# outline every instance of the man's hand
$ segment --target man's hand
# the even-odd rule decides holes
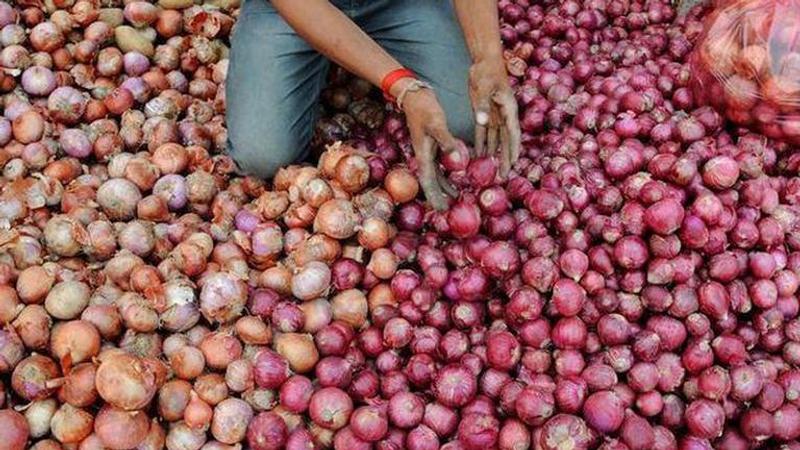
[[[508,82],[508,76],[501,57],[495,57],[475,62],[470,69],[469,78],[469,90],[475,114],[476,125],[475,134],[475,147],[478,157],[488,153],[495,156],[499,148],[500,158],[500,175],[506,177],[519,156],[521,136],[517,104],[513,91]]]
[[[437,148],[444,152],[450,152],[457,148],[459,141],[451,135],[447,127],[446,116],[433,91],[426,89],[408,93],[403,102],[403,107],[410,133],[411,141],[419,167],[419,176],[420,184],[427,200],[436,210],[445,210],[448,206],[447,194],[455,196],[456,192],[439,171],[436,160]]]

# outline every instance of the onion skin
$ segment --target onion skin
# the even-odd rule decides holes
[[[89,322],[79,320],[62,323],[53,328],[51,335],[51,353],[60,359],[62,366],[67,367],[85,361],[98,353],[100,348],[100,336],[96,328]]]
[[[359,223],[360,219],[351,202],[340,199],[332,199],[325,203],[320,207],[314,220],[314,231],[322,233],[334,239],[345,239],[354,235],[356,231],[356,227]]]
[[[63,443],[67,444],[80,442],[92,432],[92,426],[95,418],[88,412],[74,407],[66,403],[55,413],[51,420],[51,429],[54,437]]]
[[[282,418],[271,412],[262,412],[254,418],[248,427],[247,436],[247,441],[250,447],[256,450],[274,450],[282,448],[287,440],[288,434],[286,426]]]
[[[202,429],[207,428],[213,416],[213,411],[211,407],[197,396],[195,393],[192,393],[191,398],[184,412],[183,417],[186,424],[193,428],[198,428]]]
[[[150,429],[150,422],[146,414],[141,411],[126,411],[109,406],[105,406],[98,414],[94,423],[94,431],[106,448],[118,450],[132,448],[142,443],[145,439]]]
[[[602,391],[588,397],[584,405],[584,414],[590,426],[601,432],[609,432],[618,429],[622,424],[624,418],[622,405],[618,396],[612,392],[608,391]]]
[[[338,430],[346,425],[353,409],[352,401],[345,392],[337,388],[331,387],[318,390],[312,395],[309,407],[311,419],[318,425],[331,430]]]
[[[253,416],[252,408],[245,402],[239,399],[229,398],[219,403],[215,408],[210,430],[215,439],[226,444],[234,444],[243,440],[246,434],[248,426]]]
[[[313,342],[313,338],[309,335],[294,333],[283,333],[275,336],[273,342],[274,350],[287,359],[290,367],[294,372],[301,373],[305,373],[313,369],[319,359],[319,355]]]
[[[39,400],[46,398],[51,395],[52,391],[48,386],[48,381],[55,379],[59,376],[59,371],[57,365],[49,358],[39,355],[33,355],[24,359],[17,364],[12,375],[11,386],[18,395],[23,398],[30,401]]]
[[[17,412],[10,409],[2,409],[0,413],[0,435],[5,446],[10,450],[21,450],[26,448],[29,435],[29,428],[24,416]]]
[[[406,169],[402,168],[389,170],[384,180],[384,186],[396,203],[405,203],[414,199],[417,195],[419,191],[419,184],[415,176]]]
[[[3,330],[0,334],[0,343],[2,350],[0,353],[0,372],[11,372],[24,357],[24,342],[13,330],[9,331]],[[42,332],[47,330],[38,330]]]
[[[32,266],[22,271],[17,279],[16,288],[17,294],[24,303],[40,303],[46,296],[54,282],[54,277],[40,266]]]
[[[95,386],[95,381],[96,367],[90,363],[84,363],[71,368],[65,380],[64,384],[59,391],[59,397],[69,404],[76,407],[82,408],[87,407],[94,403],[98,396]]]
[[[245,287],[243,282],[234,278],[232,275],[224,273],[217,273],[212,275],[206,280],[200,293],[200,309],[204,316],[209,320],[213,320],[223,323],[227,323],[237,318],[241,313],[247,299]]]
[[[156,379],[152,369],[145,365],[142,360],[125,353],[118,353],[102,361],[96,373],[96,385],[98,393],[104,400],[118,408],[129,410],[136,410],[144,408],[149,403],[156,393]]]

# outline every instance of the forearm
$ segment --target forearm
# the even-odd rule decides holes
[[[502,46],[499,27],[499,19],[496,0],[453,0],[454,7],[473,61],[479,61],[491,58],[502,58]]]
[[[272,0],[272,4],[288,24],[315,49],[347,70],[377,86],[388,72],[402,66],[344,14],[326,0]]]

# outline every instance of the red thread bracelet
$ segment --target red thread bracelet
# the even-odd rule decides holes
[[[403,78],[410,78],[417,79],[416,75],[410,70],[406,68],[401,68],[390,71],[381,81],[381,89],[386,100],[395,103],[396,99],[390,93],[391,89],[396,82]]]

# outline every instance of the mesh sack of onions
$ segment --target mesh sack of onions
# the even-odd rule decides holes
[[[710,104],[735,124],[758,132],[768,137],[796,144],[800,143],[800,2],[793,0],[765,1],[742,0],[735,2],[727,2],[715,9],[707,19],[704,32],[695,48],[692,60],[694,93],[701,104]]]

